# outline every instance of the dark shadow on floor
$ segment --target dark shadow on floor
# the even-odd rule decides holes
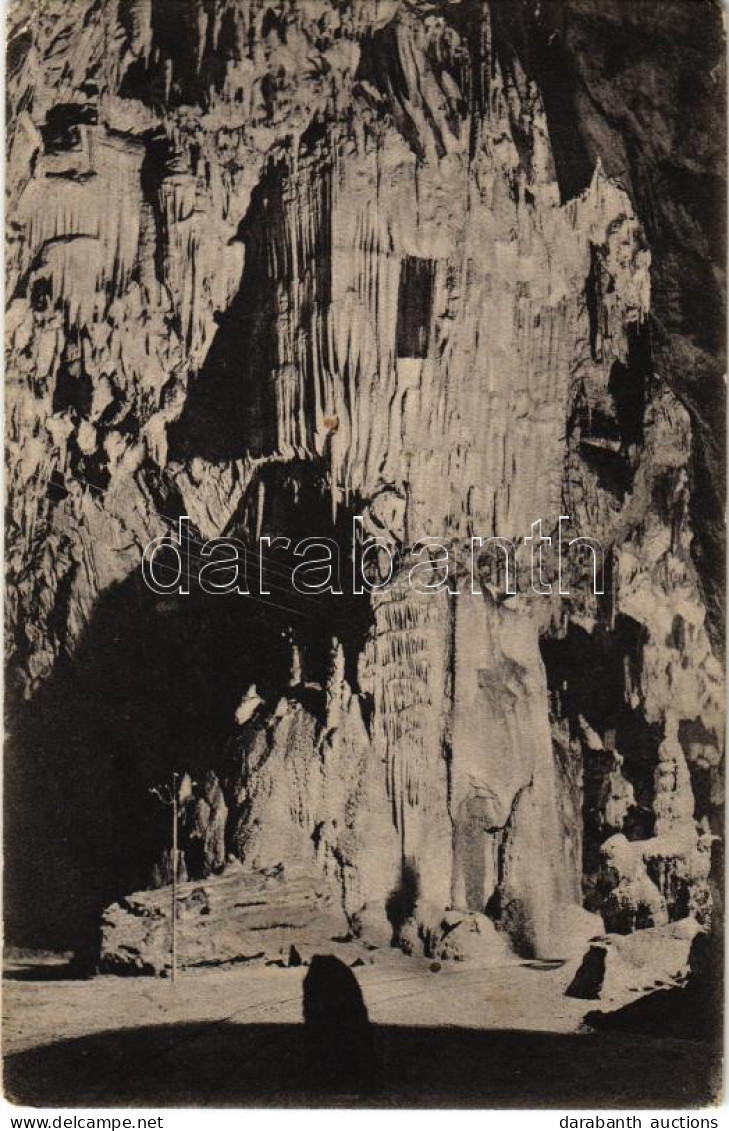
[[[54,963],[20,964],[5,969],[3,973],[3,979],[10,981],[45,982],[86,980],[90,975],[82,971],[78,964],[71,962],[67,963]]]
[[[716,929],[710,932],[697,934],[692,943],[689,960],[689,976],[685,986],[660,989],[616,1009],[591,1011],[585,1017],[585,1023],[594,1029],[604,1032],[625,1032],[653,1037],[669,1036],[684,1040],[709,1042],[719,1039],[723,1032],[724,1012],[723,972],[724,948],[720,932]]]
[[[720,996],[702,987],[696,992],[690,987],[661,989],[615,1010],[589,1012],[584,1019],[586,1024],[600,1031],[623,1032],[659,1037],[669,1034],[680,1039],[696,1041],[707,1041],[721,1032],[722,1018],[722,1004]]]
[[[359,983],[351,970],[336,956],[315,954],[303,982],[303,1007],[305,1031],[306,1075],[308,1086],[321,1093],[370,1093],[382,1069],[376,1062],[372,1027]]]
[[[561,1107],[645,1107],[676,1108],[707,1104],[719,1092],[719,1057],[707,1043],[656,1039],[616,1033],[559,1034],[539,1032],[376,1026],[372,1029],[378,1072],[372,1087],[357,1094],[315,1090],[308,1067],[306,1026],[302,1025],[242,1025],[225,1023],[170,1025],[96,1034],[10,1055],[5,1060],[5,1095],[15,1103],[42,1106],[270,1106]]]
[[[542,972],[548,972],[563,967],[566,963],[566,959],[536,959],[534,960],[527,960],[522,963],[525,967]]]

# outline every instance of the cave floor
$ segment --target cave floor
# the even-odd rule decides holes
[[[717,1091],[718,1061],[711,1047],[699,1041],[584,1029],[584,1015],[599,1004],[563,996],[575,965],[516,961],[500,968],[478,969],[447,963],[434,972],[424,960],[378,950],[374,963],[354,969],[367,1007],[377,1060],[376,1085],[363,1093],[313,1090],[310,1076],[311,1054],[302,1020],[302,985],[306,968],[255,967],[182,971],[175,983],[164,979],[101,976],[73,981],[60,961],[22,959],[6,965],[3,1000],[5,1093],[12,1102],[41,1106],[364,1106],[581,1107],[686,1107],[709,1103]]]

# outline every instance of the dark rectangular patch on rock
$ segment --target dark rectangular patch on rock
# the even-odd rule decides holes
[[[435,273],[435,261],[416,257],[406,256],[402,262],[399,284],[397,330],[397,357],[423,358],[427,356],[429,344]]]

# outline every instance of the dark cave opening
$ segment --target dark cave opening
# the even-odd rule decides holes
[[[72,656],[61,656],[48,680],[27,703],[11,686],[7,698],[8,732],[5,803],[5,841],[8,863],[5,882],[8,941],[15,944],[92,951],[102,909],[126,893],[146,887],[169,847],[169,814],[148,791],[170,781],[173,771],[203,783],[212,770],[226,791],[235,778],[235,711],[248,687],[253,683],[269,713],[283,694],[298,698],[312,715],[322,719],[335,639],[344,651],[345,677],[357,692],[357,661],[371,622],[369,595],[351,593],[351,565],[342,549],[343,594],[304,595],[291,586],[291,568],[301,560],[276,553],[266,560],[264,577],[270,596],[258,596],[253,584],[250,595],[209,596],[193,583],[189,595],[156,596],[144,585],[140,570],[101,595]],[[328,537],[346,547],[351,536],[351,509],[341,507],[333,518],[326,470],[309,463],[265,466],[252,484],[227,532],[251,546],[249,530],[296,540],[314,535]],[[181,512],[181,501],[150,480],[147,487],[166,500],[160,509],[171,515]],[[290,687],[294,645],[301,656],[301,685]],[[193,546],[193,566],[200,541]]]
[[[203,22],[207,32],[205,41],[201,43],[201,29],[195,0],[157,0],[151,7],[149,17],[154,48],[145,56],[134,52],[120,83],[120,97],[138,99],[154,109],[183,105],[204,107],[208,104],[211,86],[221,86],[221,75],[231,51],[229,40],[222,40],[227,56],[221,59],[210,40],[208,21]],[[138,30],[139,13],[131,0],[120,0],[117,18],[131,45]]]
[[[160,283],[164,280],[164,259],[167,249],[167,244],[161,192],[163,182],[175,169],[175,150],[173,142],[160,130],[147,139],[140,170],[140,185],[143,198],[151,209],[155,228],[156,238],[154,244],[154,262],[155,276]],[[176,331],[181,335],[181,327],[178,320]]]
[[[301,461],[267,464],[258,470],[227,529],[228,533],[246,540],[256,531],[258,562],[262,562],[266,584],[285,595],[285,603],[293,607],[297,614],[291,625],[291,640],[302,649],[308,679],[324,686],[331,663],[332,640],[336,639],[343,649],[345,664],[345,677],[354,691],[359,691],[357,669],[358,660],[372,621],[369,595],[353,593],[352,539],[353,515],[362,513],[361,501],[352,496],[346,505],[340,503],[333,512],[331,492],[331,475],[325,461]],[[291,580],[292,572],[306,560],[294,553],[297,545],[307,539],[321,539],[329,544],[333,557],[332,588],[341,588],[341,593],[298,593]],[[298,579],[299,589],[322,580],[320,573]],[[275,538],[288,538],[290,546],[275,545]],[[271,540],[270,548],[260,544],[265,537]]]
[[[80,126],[97,123],[97,110],[95,105],[86,103],[58,103],[50,109],[40,130],[46,153],[55,154],[79,147],[81,143]]]
[[[320,379],[320,370],[330,367],[325,321],[331,302],[331,192],[329,158],[318,161],[317,145],[324,155],[323,140],[314,128],[303,140],[298,160],[304,165],[308,155],[317,166],[309,184],[317,244],[295,280],[285,218],[294,206],[288,159],[270,160],[251,196],[249,207],[235,237],[245,244],[245,263],[238,291],[226,310],[216,313],[218,328],[205,359],[190,388],[181,417],[168,430],[171,457],[183,461],[196,455],[217,462],[251,456],[271,455],[279,449],[280,403],[284,386],[293,374],[292,409],[299,432],[299,445],[314,450],[315,389]],[[306,343],[301,355],[289,357],[290,347],[282,347],[277,330],[287,309],[289,287],[299,288],[301,326],[298,341]]]
[[[644,435],[644,421],[648,386],[652,376],[652,366],[650,336],[646,325],[640,326],[632,322],[628,328],[628,355],[625,362],[617,360],[612,364],[608,385],[608,389],[613,401],[619,434],[623,449],[628,452],[632,446],[642,446]]]
[[[595,475],[601,488],[622,502],[632,487],[639,453],[644,443],[644,423],[649,385],[652,379],[652,365],[650,339],[647,327],[631,324],[627,330],[628,347],[626,360],[615,359],[611,365],[606,398],[602,389],[597,390],[583,386],[576,401],[569,427],[579,438],[579,455]],[[598,333],[597,329],[599,304],[596,293],[596,284],[592,269],[586,283],[586,299],[590,316],[593,357]]]
[[[181,417],[167,430],[172,458],[184,461],[197,455],[216,463],[248,455],[259,456],[275,449],[277,420],[274,387],[268,377],[275,367],[276,298],[274,281],[270,275],[267,239],[272,237],[266,226],[262,235],[257,235],[259,225],[246,222],[257,213],[263,225],[268,204],[280,214],[282,205],[282,172],[272,164],[253,193],[247,216],[241,225],[238,236],[246,245],[245,263],[239,291],[226,310],[217,314],[218,328],[202,366],[191,384]]]
[[[101,596],[72,658],[60,657],[52,676],[28,703],[9,693],[7,702],[9,739],[6,758],[5,841],[8,863],[5,882],[8,941],[66,949],[90,946],[103,907],[126,892],[146,886],[153,862],[168,843],[167,820],[147,791],[153,786],[168,781],[173,770],[199,775],[209,767],[220,769],[220,756],[240,693],[240,683],[254,674],[262,687],[276,687],[282,662],[280,633],[274,632],[275,610],[264,618],[252,602],[213,600],[193,591],[189,597],[158,598],[148,590],[137,573]],[[29,890],[37,895],[32,903],[27,900]]]
[[[614,765],[613,750],[622,757],[621,774],[633,790],[635,802],[626,813],[621,830],[629,840],[643,840],[653,835],[655,818],[653,814],[654,774],[663,733],[660,726],[647,722],[642,712],[630,704],[640,669],[640,656],[645,629],[627,616],[618,615],[613,631],[598,626],[591,634],[571,623],[564,637],[542,638],[541,645],[553,714],[557,720],[568,720],[570,737],[583,744],[583,876],[589,876],[597,870],[600,846],[604,836],[599,809],[600,793],[605,776]],[[584,750],[585,736],[582,719],[603,742],[605,753]]]
[[[65,351],[60,363],[53,395],[53,410],[56,414],[71,409],[82,418],[88,418],[91,410],[93,391],[93,381],[84,371],[80,358],[81,344],[77,336],[76,341],[70,341]]]
[[[561,19],[550,11],[548,18],[541,21],[525,6],[502,2],[492,6],[492,19],[497,55],[506,75],[514,82],[515,68],[523,67],[539,88],[548,122],[550,140],[562,202],[566,201],[580,194],[589,184],[594,171],[594,163],[575,124],[581,85],[561,33],[551,34],[550,22],[560,27]]]
[[[390,893],[386,901],[385,909],[388,920],[392,927],[393,933],[393,941],[397,940],[401,929],[414,914],[420,893],[420,882],[417,868],[414,862],[406,858],[402,861],[400,875],[398,884]]]

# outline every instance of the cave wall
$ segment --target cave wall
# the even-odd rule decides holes
[[[78,939],[69,908],[82,889],[89,924],[106,900],[147,882],[165,838],[147,790],[174,767],[201,779],[212,769],[226,796],[226,831],[192,867],[214,869],[229,851],[248,867],[305,866],[333,882],[354,933],[417,932],[425,946],[445,906],[487,910],[522,951],[558,958],[574,939],[581,906],[621,932],[692,914],[708,922],[711,841],[721,828],[723,711],[717,576],[720,440],[717,412],[723,293],[712,212],[686,204],[717,192],[724,150],[687,126],[684,103],[707,107],[721,48],[715,7],[674,3],[664,23],[656,5],[355,3],[136,0],[48,3],[13,8],[9,36],[7,412],[10,723],[10,920],[19,935]],[[270,601],[153,599],[138,582],[142,546],[189,514],[197,543],[228,531],[243,539],[328,533],[343,543],[353,513],[403,555],[416,539],[499,535],[519,543],[519,591],[507,600],[485,581],[480,596],[458,575],[458,593],[414,594],[400,568],[394,587],[364,597],[303,598],[291,590],[289,565],[269,562]],[[570,554],[563,588],[551,569],[549,597],[529,587],[527,535],[536,519],[556,538],[559,516],[606,548],[605,593],[592,593],[589,555]],[[25,908],[21,888],[31,881],[48,893],[52,916]],[[409,886],[411,907],[393,923],[392,895]],[[697,317],[694,283],[711,296]]]
[[[672,0],[667,4],[554,0],[538,5],[503,3],[493,5],[501,55],[507,67],[514,57],[534,76],[544,99],[562,198],[566,200],[586,187],[598,157],[607,174],[625,187],[639,214],[652,254],[651,350],[663,378],[690,413],[694,438],[689,466],[693,528],[692,555],[697,565],[714,648],[724,654],[724,531],[725,438],[715,421],[724,411],[726,255],[726,146],[723,124],[726,102],[725,57],[722,7],[711,0]]]

